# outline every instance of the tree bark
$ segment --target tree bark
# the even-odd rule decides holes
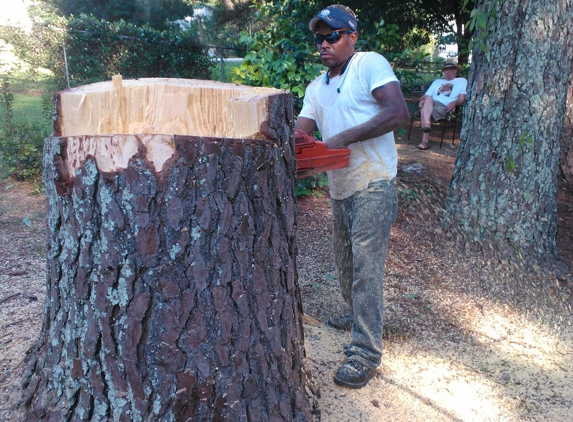
[[[268,96],[268,116],[261,126],[265,139],[172,135],[95,135],[54,137],[46,140],[44,158],[46,195],[48,204],[47,295],[39,343],[30,360],[24,384],[26,420],[139,421],[270,421],[311,420],[311,406],[307,392],[301,303],[296,270],[296,230],[294,184],[296,168],[292,137],[292,97],[287,92]]]
[[[567,105],[565,117],[564,135],[562,139],[561,160],[561,171],[564,178],[568,183],[573,184],[573,73],[571,71],[567,97]]]
[[[468,99],[464,107],[463,128],[450,191],[446,203],[444,225],[451,230],[459,228],[465,240],[486,247],[492,246],[504,255],[529,254],[554,257],[556,253],[556,200],[560,145],[563,133],[563,118],[565,114],[567,89],[573,54],[573,43],[571,27],[572,11],[571,0],[549,2],[538,0],[512,0],[503,2],[489,1],[480,2],[480,9],[489,14],[491,8],[495,8],[495,16],[489,15],[488,32],[484,35],[487,52],[475,50],[469,76]],[[476,45],[481,45],[478,34]]]

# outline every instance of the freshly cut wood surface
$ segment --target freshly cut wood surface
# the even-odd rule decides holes
[[[145,147],[142,151],[147,159],[153,166],[156,172],[161,171],[164,163],[172,156],[175,150],[173,135],[148,134],[140,135],[120,134],[116,135],[73,136],[66,138],[65,146],[66,150],[64,164],[67,176],[71,178],[75,177],[77,171],[88,156],[94,156],[99,171],[108,172],[114,172],[119,169],[126,169],[131,158],[140,152],[140,145]]]
[[[55,136],[134,134],[159,134],[262,139],[273,138],[264,132],[265,123],[268,119],[268,98],[284,92],[271,88],[259,88],[213,81],[166,78],[145,78],[134,80],[124,80],[119,76],[114,76],[113,81],[96,83],[58,92],[56,98],[58,105],[58,115],[55,125]]]

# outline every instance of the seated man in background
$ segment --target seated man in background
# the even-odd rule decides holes
[[[452,62],[447,62],[441,67],[445,77],[434,81],[422,97],[419,103],[419,107],[421,112],[421,123],[423,134],[422,141],[418,148],[424,150],[429,149],[429,133],[431,129],[431,118],[435,121],[446,118],[447,114],[453,112],[457,106],[461,106],[464,102],[466,98],[467,79],[460,77],[456,77],[462,67]]]

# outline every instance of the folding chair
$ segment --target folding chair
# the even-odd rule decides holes
[[[440,145],[440,149],[443,143],[446,127],[449,122],[453,122],[454,126],[453,125],[452,144],[453,146],[455,143],[455,138],[457,123],[458,118],[460,118],[462,114],[462,110],[463,106],[457,106],[453,112],[448,113],[444,119],[437,120],[437,122],[442,124],[442,131]],[[412,129],[413,123],[416,117],[421,118],[419,109],[412,113],[409,130],[407,143],[409,142]]]

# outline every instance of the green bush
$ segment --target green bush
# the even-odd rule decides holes
[[[288,90],[292,92],[295,100],[295,108],[298,112],[302,106],[302,100],[307,85],[319,75],[324,68],[320,62],[314,38],[308,29],[308,22],[313,17],[311,9],[318,10],[317,6],[298,0],[288,0],[283,2],[269,3],[262,1],[255,1],[253,6],[256,10],[255,16],[258,21],[267,23],[259,30],[252,33],[242,31],[239,42],[247,45],[248,52],[245,56],[241,65],[233,69],[233,82],[254,86],[262,86]]]
[[[322,196],[322,189],[328,186],[328,181],[326,173],[321,173],[319,174],[310,176],[306,178],[302,179],[297,179],[295,186],[295,196]]]
[[[295,112],[300,110],[306,86],[325,69],[320,61],[313,35],[308,28],[308,22],[321,7],[312,1],[287,0],[282,2],[270,3],[263,1],[255,1],[253,6],[256,10],[256,20],[269,23],[250,33],[245,31],[241,33],[240,42],[246,44],[248,51],[241,65],[233,69],[233,82],[256,86],[273,87],[292,91],[295,101]],[[403,43],[397,25],[385,23],[381,21],[370,26],[370,31],[362,29],[356,47],[357,51],[374,51],[383,54],[393,66],[394,72],[406,91],[415,85],[418,78],[416,72],[417,67],[428,54],[416,54],[409,50],[399,50]]]
[[[15,27],[0,27],[0,38],[13,45],[16,56],[31,68],[45,68],[51,71],[54,83],[50,88],[57,90],[67,87],[66,60],[69,71],[69,82],[71,87],[101,81],[110,80],[113,75],[120,74],[125,78],[163,77],[209,79],[214,64],[192,31],[181,31],[175,28],[168,30],[157,30],[146,25],[138,26],[123,21],[109,22],[86,15],[67,19],[49,14],[39,14],[31,33]]]
[[[15,118],[13,109],[14,101],[14,96],[10,89],[10,83],[8,75],[4,75],[1,80],[0,91],[0,175],[5,176],[11,176],[19,180],[38,180],[41,175],[42,167],[42,155],[43,141],[50,133],[47,125],[39,117],[32,120],[26,119],[20,120]]]
[[[70,83],[75,86],[105,80],[110,80],[113,75],[120,74],[125,78],[161,77],[209,79],[214,63],[208,56],[191,31],[168,30],[160,31],[146,25],[139,27],[123,21],[111,22],[99,20],[92,16],[82,15],[78,18],[73,17],[69,19],[65,40],[67,59],[70,76]]]

